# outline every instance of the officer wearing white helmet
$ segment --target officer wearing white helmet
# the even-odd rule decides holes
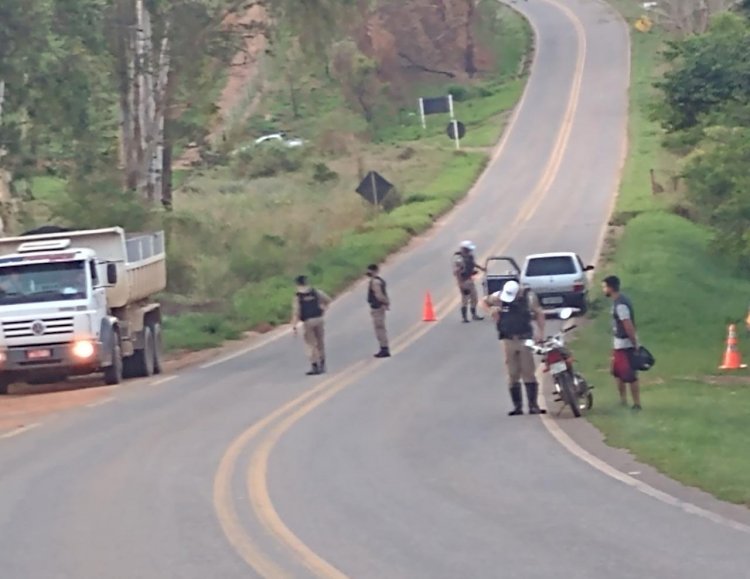
[[[486,271],[483,267],[477,264],[474,255],[476,247],[471,241],[467,240],[460,243],[459,251],[455,252],[453,263],[453,272],[457,281],[462,300],[461,305],[461,311],[463,322],[468,323],[467,311],[470,306],[473,321],[484,319],[477,314],[478,295],[476,289],[473,277],[477,272],[477,270]]]
[[[511,280],[504,284],[503,289],[483,298],[483,305],[488,308],[497,324],[498,336],[503,343],[513,410],[508,413],[512,416],[523,414],[521,380],[525,384],[529,414],[540,414],[546,412],[538,407],[538,390],[533,353],[523,343],[534,336],[532,321],[536,322],[538,331],[537,338],[544,338],[545,314],[535,293],[528,289],[522,289],[517,281]]]

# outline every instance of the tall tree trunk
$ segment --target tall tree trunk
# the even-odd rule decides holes
[[[5,80],[0,79],[0,126],[2,126],[3,108],[5,100]]]
[[[173,181],[172,162],[173,142],[172,144],[171,130],[173,121],[168,114],[165,119],[164,134],[163,132],[164,143],[162,161],[161,201],[162,205],[167,212],[173,210]]]
[[[145,156],[147,145],[147,136],[148,118],[147,114],[148,100],[146,81],[148,63],[147,58],[148,47],[147,42],[147,25],[146,20],[148,13],[145,9],[143,0],[136,0],[135,63],[135,75],[133,89],[135,104],[134,108],[136,121],[135,137],[136,143],[138,175],[137,190],[142,194],[146,194],[147,178],[144,169],[145,164],[149,162]]]
[[[475,0],[466,0],[467,7],[466,30],[466,44],[464,56],[464,71],[468,74],[469,78],[473,78],[477,71],[475,60],[474,20],[476,7],[475,4]]]
[[[120,133],[120,144],[121,164],[124,169],[124,184],[127,189],[134,191],[137,187],[137,161],[135,143],[135,129],[133,87],[135,64],[133,60],[133,32],[134,20],[132,0],[118,0],[115,24],[117,59],[117,66],[121,128]]]

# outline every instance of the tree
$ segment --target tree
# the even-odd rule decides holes
[[[671,43],[664,56],[673,66],[655,86],[663,92],[663,101],[657,113],[667,131],[678,131],[697,126],[705,116],[725,107],[750,101],[750,60],[747,56],[750,52],[750,29],[745,18],[732,14],[723,14],[715,19],[707,34]]]
[[[697,206],[704,220],[719,233],[715,240],[716,247],[723,253],[733,258],[746,268],[750,269],[750,180],[750,127],[739,127],[735,128],[717,127],[707,131],[708,135],[706,140],[688,162],[684,174],[690,185],[690,198]]]
[[[353,41],[347,40],[339,43],[334,47],[333,68],[334,75],[341,84],[342,89],[347,99],[351,104],[357,108],[367,122],[371,123],[374,119],[378,96],[382,93],[383,87],[377,77],[377,63],[360,52]]]

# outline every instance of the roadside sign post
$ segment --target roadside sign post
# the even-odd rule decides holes
[[[465,125],[459,121],[454,119],[448,124],[446,132],[449,137],[454,140],[455,145],[456,149],[460,149],[460,140],[465,136],[466,130]]]

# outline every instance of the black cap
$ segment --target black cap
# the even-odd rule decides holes
[[[296,284],[302,286],[302,285],[306,285],[307,281],[307,277],[304,275],[300,275],[295,278],[295,280]]]

